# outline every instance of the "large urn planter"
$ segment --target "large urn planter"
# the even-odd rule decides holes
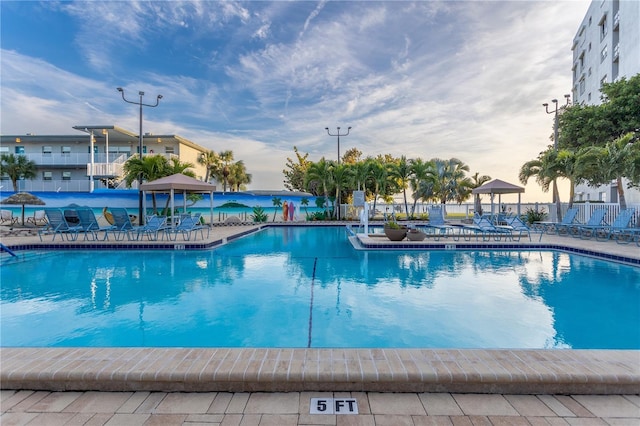
[[[423,241],[426,237],[426,233],[416,229],[412,229],[407,232],[406,236],[408,240],[413,241]]]
[[[386,226],[384,228],[384,232],[387,238],[392,241],[401,241],[406,237],[408,229],[403,227],[399,228],[393,228]]]

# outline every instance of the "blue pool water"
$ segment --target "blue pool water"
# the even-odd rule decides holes
[[[355,251],[348,242],[343,228],[269,228],[215,249],[198,251],[68,251],[30,256],[23,262],[5,262],[1,268],[0,341],[1,346],[54,346],[231,347],[344,347],[507,348],[610,348],[640,349],[640,268],[552,251],[397,251],[375,252]]]

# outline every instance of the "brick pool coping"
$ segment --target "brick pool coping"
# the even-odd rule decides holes
[[[238,392],[335,391],[497,393],[525,394],[640,394],[640,350],[579,350],[387,349],[369,349],[157,348],[20,348],[2,347],[0,351],[0,388],[59,391],[70,390],[121,391],[175,391],[194,392],[215,391]],[[587,250],[587,254],[605,258],[620,257],[635,262],[640,259],[640,251],[629,246],[548,236],[542,243],[508,243],[509,248],[542,248],[565,249],[570,251]],[[42,243],[37,238],[21,237],[15,240],[3,237],[3,242],[11,248],[104,248],[100,242]],[[256,227],[214,228],[208,242],[180,242],[180,249],[199,248],[220,244],[252,231]],[[506,249],[506,245],[494,243],[456,242],[456,247],[472,249],[476,245],[491,249]],[[167,242],[144,242],[145,248],[159,248]],[[131,243],[110,243],[121,247]],[[389,249],[387,241],[381,249]],[[380,238],[372,238],[380,245]]]

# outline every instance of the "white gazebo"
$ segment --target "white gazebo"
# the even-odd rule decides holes
[[[143,194],[143,211],[146,211],[146,192],[152,192],[168,193],[170,202],[170,214],[172,218],[171,222],[173,225],[173,214],[175,207],[174,195],[176,191],[183,193],[183,210],[186,214],[187,206],[187,193],[210,193],[210,216],[209,223],[213,223],[213,194],[216,188],[214,185],[196,179],[182,174],[175,174],[173,175],[144,183],[139,187]]]
[[[489,194],[491,199],[491,215],[494,216],[494,198],[495,194],[498,194],[498,204],[501,205],[501,195],[504,194],[518,193],[518,201],[517,214],[521,215],[521,193],[524,193],[524,188],[498,179],[495,179],[479,187],[472,190],[472,194]]]

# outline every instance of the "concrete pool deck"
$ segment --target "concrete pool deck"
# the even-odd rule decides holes
[[[11,400],[26,391],[52,398],[48,391],[79,391],[77,398],[88,398],[92,391],[133,393],[139,398],[164,392],[203,392],[207,395],[247,395],[247,399],[256,398],[256,392],[276,392],[268,395],[298,395],[299,405],[297,413],[289,413],[301,422],[307,392],[317,395],[328,395],[320,392],[357,394],[370,409],[371,422],[343,423],[363,416],[333,416],[328,424],[434,424],[413,419],[411,423],[378,420],[370,398],[387,398],[392,407],[395,396],[389,392],[401,392],[422,400],[424,395],[444,395],[457,400],[459,394],[477,393],[502,398],[519,394],[542,395],[612,395],[606,398],[623,398],[625,407],[630,404],[632,414],[623,418],[640,419],[640,403],[637,397],[613,396],[640,394],[640,351],[594,350],[506,350],[408,349],[248,349],[82,348],[0,348],[0,380],[4,395]],[[540,242],[521,241],[507,244],[515,249],[522,246],[557,247],[589,251],[640,261],[640,250],[637,246],[545,235]],[[88,241],[64,242],[47,240],[41,243],[37,236],[2,236],[2,243],[10,247],[45,248],[49,246],[87,248],[105,243]],[[212,228],[208,241],[170,242],[181,245],[219,243],[253,230],[256,226],[224,226]],[[108,241],[112,245],[131,247],[140,244],[145,246],[168,245],[166,241],[145,241],[141,243]],[[498,242],[474,242],[457,241],[456,246],[461,249],[470,244],[491,247],[506,244]],[[2,402],[2,422],[10,410]],[[374,236],[372,244],[391,243]],[[473,411],[460,410],[461,416],[474,416]],[[452,424],[451,413],[441,424]],[[290,420],[263,424],[291,424]],[[515,424],[505,420],[487,424]],[[386,415],[383,410],[377,412],[381,420]],[[271,413],[266,407],[260,416]],[[530,419],[520,424],[535,424]],[[593,418],[604,417],[591,412]],[[581,397],[573,396],[572,404]],[[516,409],[516,416],[525,416]],[[573,412],[573,419],[580,415]]]

